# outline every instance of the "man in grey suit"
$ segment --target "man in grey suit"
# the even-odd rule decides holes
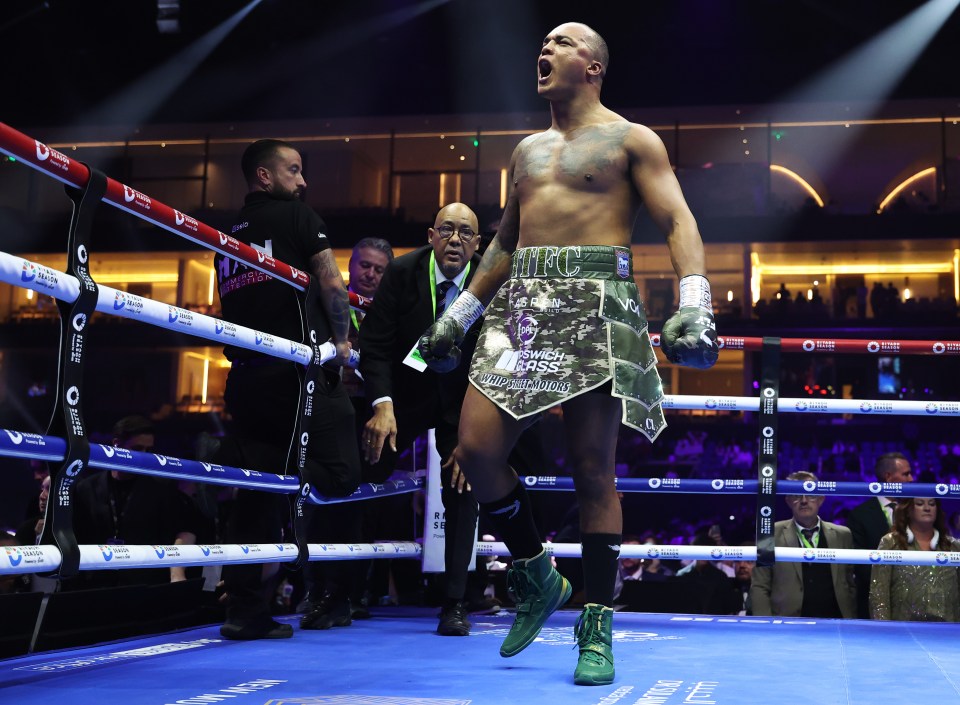
[[[810,617],[823,618],[855,618],[857,614],[855,585],[852,565],[829,563],[790,563],[782,562],[770,567],[755,566],[752,577],[751,596],[754,616]],[[774,538],[777,547],[827,548],[842,549],[853,548],[852,534],[846,527],[822,520],[819,516],[819,509],[824,500],[824,496],[802,495],[787,495],[786,500],[793,514],[792,519],[776,522]],[[787,480],[816,481],[816,476],[808,472],[796,472],[787,476]]]

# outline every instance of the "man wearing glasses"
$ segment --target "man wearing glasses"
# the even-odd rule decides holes
[[[848,564],[811,562],[797,563],[777,562],[773,567],[754,567],[752,576],[751,595],[754,616],[808,617],[819,618],[856,618],[857,613],[853,566]],[[818,513],[825,498],[820,495],[786,495],[786,501],[793,518],[775,523],[774,544],[779,547],[849,549],[854,547],[850,530],[844,526],[821,520]],[[816,482],[817,478],[812,473],[800,471],[787,475],[786,480]]]
[[[475,253],[480,241],[477,215],[463,203],[452,203],[441,209],[428,233],[428,244],[393,260],[387,267],[371,307],[360,327],[361,373],[367,398],[372,406],[372,415],[362,431],[360,442],[362,457],[385,477],[391,474],[398,452],[410,446],[417,437],[434,427],[437,450],[443,463],[442,478],[442,501],[446,512],[445,577],[445,599],[437,632],[446,636],[468,636],[470,627],[463,602],[473,550],[478,505],[451,458],[456,445],[460,409],[467,385],[466,366],[456,373],[442,376],[429,369],[415,350],[420,334],[449,307],[474,276],[481,257]],[[479,321],[466,333],[463,352],[469,359],[480,330]]]

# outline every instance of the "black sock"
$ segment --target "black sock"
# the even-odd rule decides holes
[[[543,547],[537,530],[528,496],[522,484],[518,481],[516,485],[508,495],[499,500],[480,504],[480,508],[489,518],[514,559],[526,559],[534,557],[542,551]]]
[[[584,579],[584,594],[585,602],[598,604],[610,607],[613,603],[613,595],[622,539],[622,534],[591,533],[582,535],[582,560]]]

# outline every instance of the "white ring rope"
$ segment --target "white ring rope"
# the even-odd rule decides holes
[[[960,402],[940,401],[870,400],[860,399],[828,399],[792,398],[780,397],[777,404],[777,411],[781,413],[846,414],[871,415],[960,416]],[[697,395],[665,395],[662,404],[663,409],[686,410],[734,411],[760,411],[760,397],[712,397]]]
[[[167,568],[175,566],[225,565],[230,564],[292,562],[298,558],[296,544],[277,544],[158,545],[81,545],[79,569],[86,570],[148,568]],[[379,542],[371,544],[309,544],[310,560],[349,560],[395,558],[420,558],[423,548],[416,542]],[[0,575],[45,572],[55,570],[61,563],[61,553],[54,545],[0,547]]]
[[[816,495],[869,497],[876,496],[913,498],[920,497],[960,498],[960,483],[895,483],[836,481],[797,481],[781,480],[777,482],[776,495]],[[742,479],[663,478],[616,477],[615,484],[617,490],[623,492],[670,494],[705,494],[754,495],[758,493],[759,480]],[[570,491],[576,489],[572,476],[541,476],[527,475],[519,478],[526,488],[540,490]],[[772,477],[774,468],[767,466],[763,475]],[[0,435],[0,455],[3,451],[4,441]]]
[[[291,562],[297,558],[296,544],[227,544],[217,545],[81,545],[81,570],[144,568],[276,562]],[[960,552],[898,550],[775,548],[776,562],[797,563],[880,564],[960,567]],[[756,561],[757,547],[649,545],[621,545],[620,557],[669,560],[733,560]],[[422,545],[414,542],[378,542],[370,544],[309,544],[310,560],[348,560],[422,557]],[[0,575],[53,571],[60,563],[60,552],[52,545],[0,547]],[[543,546],[549,555],[564,558],[579,558],[582,553],[581,545],[574,543],[547,543]],[[477,542],[477,555],[510,555],[503,542]]]
[[[311,359],[313,350],[307,345],[224,321],[220,319],[159,302],[98,284],[98,300],[96,308],[99,312],[140,321],[159,327],[258,352],[306,365]],[[79,297],[80,282],[73,276],[23,258],[0,252],[0,281],[44,294],[71,303]],[[321,363],[333,358],[337,352],[332,342],[321,344]],[[86,321],[77,323],[84,326]]]
[[[960,567],[960,552],[845,549],[814,549],[775,547],[776,562],[812,563],[875,564],[892,564]],[[678,560],[734,560],[757,561],[757,547],[650,545],[620,545],[620,557]],[[581,543],[547,543],[543,545],[547,553],[556,557],[576,558],[581,556]],[[509,555],[506,545],[502,542],[477,542],[477,555]]]

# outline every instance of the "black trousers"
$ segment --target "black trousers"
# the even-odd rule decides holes
[[[315,519],[315,531],[331,534],[346,531],[349,537],[342,539],[343,543],[371,543],[377,541],[414,541],[420,534],[422,522],[414,508],[415,495],[408,494],[390,495],[320,508]],[[422,574],[420,561],[408,559],[382,559],[377,561],[367,560],[343,562],[356,570],[345,575],[343,571],[333,575],[323,567],[333,564],[316,562],[311,565],[310,578],[311,597],[317,598],[321,592],[342,593],[349,589],[351,597],[357,605],[369,589],[379,595],[386,594],[391,575],[401,600],[417,599],[422,586]],[[394,473],[396,458],[371,465],[361,455],[361,475],[363,483],[382,484]],[[365,397],[352,395],[356,424],[355,433],[359,442],[364,425],[370,416],[370,406]],[[336,580],[345,578],[350,582],[346,585],[337,584]]]
[[[445,565],[444,584],[445,596],[449,599],[462,600],[465,594],[469,570],[474,548],[474,540],[479,510],[478,504],[470,491],[458,493],[456,489],[451,489],[452,467],[441,471],[442,492],[441,497],[445,512],[445,539],[444,553]],[[398,430],[397,447],[401,452],[413,444],[416,438],[424,434],[431,428],[435,429],[436,445],[442,464],[449,458],[457,444],[457,419],[447,418],[437,410],[405,407],[400,400],[395,399],[394,404]],[[378,463],[365,467],[364,475],[375,482],[381,482],[392,475],[398,455],[385,446]]]
[[[445,563],[444,589],[446,599],[477,601],[482,598],[487,579],[485,559],[477,559],[477,572],[471,574],[469,570],[474,548],[479,509],[472,492],[459,493],[450,487],[452,468],[441,469],[441,499],[445,513],[445,537],[444,555]],[[456,447],[459,418],[421,407],[412,409],[398,406],[395,399],[398,432],[397,447],[401,452],[412,444],[417,437],[434,427],[438,454],[444,464]],[[542,473],[547,471],[546,457],[539,425],[535,424],[522,433],[507,459],[509,463],[520,475]],[[381,482],[391,475],[396,463],[396,454],[385,447],[379,462],[371,467],[364,462],[364,481]],[[536,520],[539,527],[539,503],[534,492],[532,502]],[[439,518],[427,517],[427,523]],[[378,500],[364,504],[373,504]]]
[[[288,452],[297,447],[293,437],[299,412],[300,372],[294,363],[258,359],[252,364],[234,364],[228,377],[225,394],[226,409],[231,418],[231,427],[215,458],[216,463],[266,472],[285,474]],[[320,374],[314,395],[306,462],[302,477],[322,495],[340,497],[350,495],[360,483],[360,463],[354,427],[353,407],[336,373],[323,369]],[[287,496],[259,491],[239,490],[226,524],[224,539],[229,543],[258,543],[281,542],[290,520],[290,501]],[[225,565],[222,575],[227,596],[227,620],[243,620],[269,613],[269,598],[262,583],[262,566],[254,565]],[[342,537],[332,537],[328,541],[339,541]]]

